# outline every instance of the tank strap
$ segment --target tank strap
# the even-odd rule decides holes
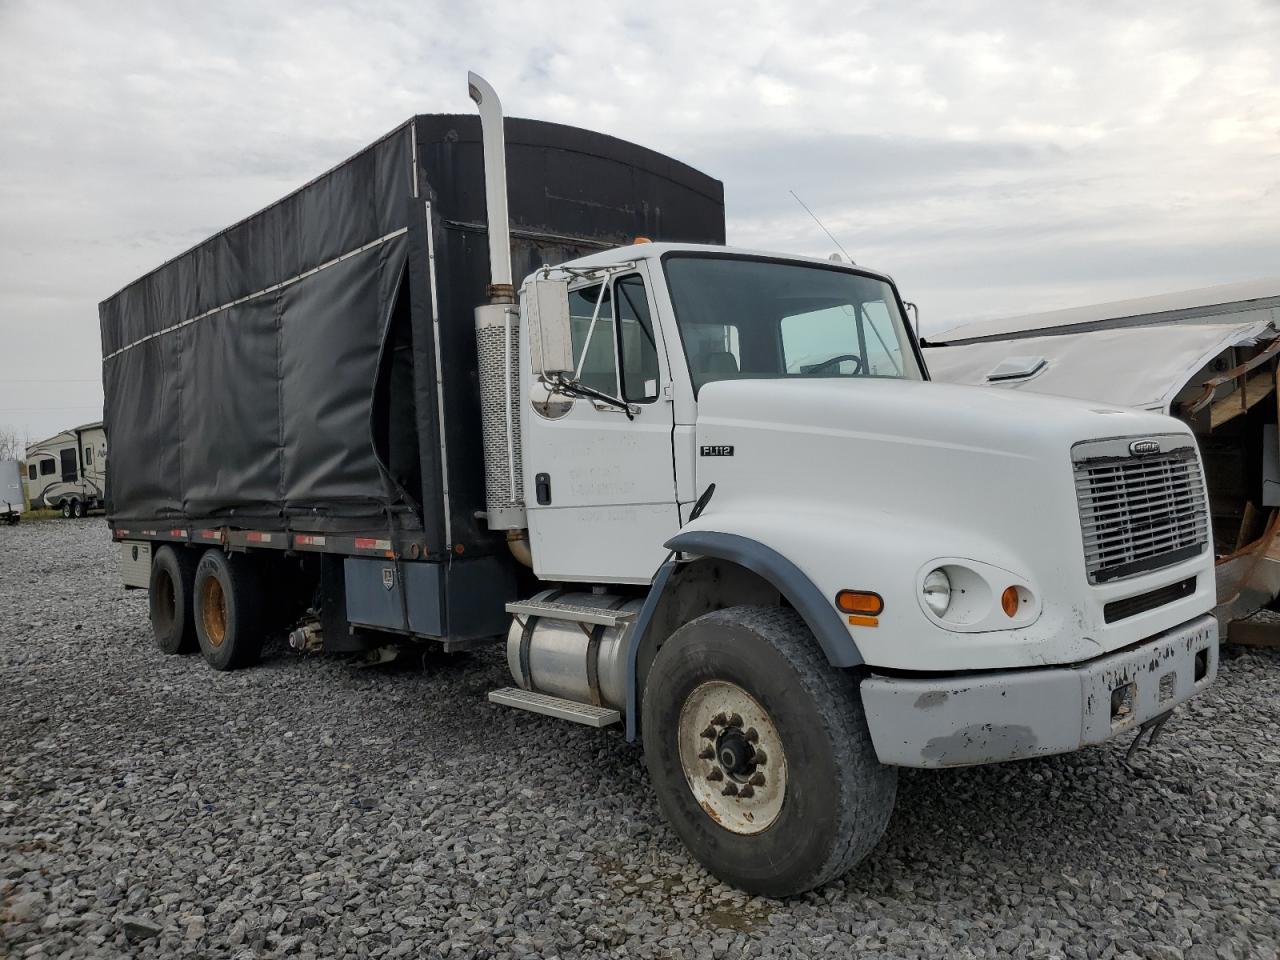
[[[598,624],[590,631],[586,653],[586,669],[591,705],[598,707],[604,706],[600,690],[598,661],[599,651],[606,625]],[[629,600],[624,595],[614,599],[606,609],[615,610],[621,608]]]
[[[527,684],[526,690],[536,692],[530,665],[530,655],[532,640],[538,617],[532,615],[527,617],[523,626],[519,651],[519,662],[521,673]],[[564,595],[567,591],[561,588],[553,589],[543,600],[553,601]]]

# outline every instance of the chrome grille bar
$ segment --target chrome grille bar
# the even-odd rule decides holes
[[[1206,549],[1210,532],[1203,476],[1193,444],[1185,435],[1158,437],[1160,451],[1138,456],[1130,452],[1131,438],[1078,444],[1072,452],[1086,569],[1090,582],[1099,583],[1134,575],[1184,560]]]

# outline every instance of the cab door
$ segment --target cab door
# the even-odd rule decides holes
[[[575,581],[647,583],[667,553],[662,545],[679,527],[672,454],[673,409],[668,397],[669,370],[660,328],[652,316],[653,296],[644,262],[603,279],[576,283],[569,292],[573,347],[579,382],[597,392],[625,401],[626,407],[581,397],[573,399],[548,394],[532,375],[527,346],[522,351],[526,388],[521,420],[525,497],[535,572],[542,578]]]

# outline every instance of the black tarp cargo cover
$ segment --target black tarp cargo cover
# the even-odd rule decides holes
[[[194,525],[307,532],[418,530],[429,555],[490,549],[494,541],[474,516],[483,506],[483,469],[472,309],[483,300],[489,278],[479,118],[466,115],[423,115],[413,119],[279,202],[219,233],[124,288],[100,305],[106,427],[111,459],[107,512],[113,525]],[[644,236],[675,241],[724,243],[722,184],[661,154],[603,135],[554,124],[508,118],[506,128],[514,275]]]

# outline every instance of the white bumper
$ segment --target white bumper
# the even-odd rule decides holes
[[[1074,666],[1015,670],[927,678],[869,677],[860,684],[872,741],[882,764],[934,768],[980,764],[1067,752],[1105,741],[1177,706],[1206,688],[1216,676],[1218,659],[1217,622],[1206,614],[1127,649]],[[1112,709],[1115,691],[1129,708],[1117,717]]]

